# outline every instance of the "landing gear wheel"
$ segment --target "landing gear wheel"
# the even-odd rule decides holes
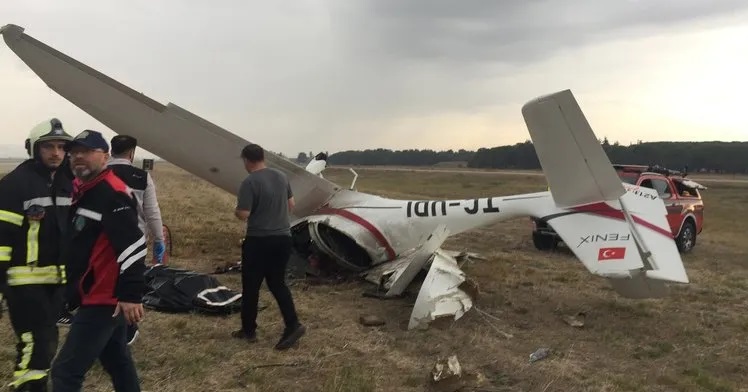
[[[683,253],[687,253],[692,250],[696,243],[696,229],[694,224],[690,221],[686,221],[683,225],[676,239],[676,244],[679,251]]]
[[[543,251],[555,250],[558,244],[558,239],[551,235],[547,235],[533,230],[532,237],[533,243],[536,249]]]

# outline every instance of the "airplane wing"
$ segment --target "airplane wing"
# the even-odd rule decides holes
[[[7,45],[23,61],[54,91],[117,133],[131,135],[137,138],[140,146],[166,160],[233,194],[237,193],[239,185],[247,175],[240,158],[241,149],[250,142],[172,103],[164,105],[138,92],[25,34],[23,28],[15,25],[5,25],[0,31]],[[313,174],[279,155],[266,151],[266,165],[282,170],[289,178],[296,200],[293,218],[306,216],[326,202],[339,188],[336,184]]]

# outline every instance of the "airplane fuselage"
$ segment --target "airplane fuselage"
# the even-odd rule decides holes
[[[444,225],[451,236],[471,229],[522,216],[538,216],[556,208],[549,191],[502,197],[486,197],[466,199],[432,200],[398,200],[345,190],[338,193],[324,206],[313,213],[295,222],[293,226],[308,225],[312,239],[321,247],[323,252],[345,264],[351,263],[359,270],[392,260],[406,252],[423,244],[439,225]],[[334,244],[338,240],[350,243],[345,237],[353,241],[365,251],[369,259],[357,261],[349,259],[357,257],[343,251],[347,247],[341,243]],[[331,234],[325,240],[325,234],[335,233],[335,240]]]

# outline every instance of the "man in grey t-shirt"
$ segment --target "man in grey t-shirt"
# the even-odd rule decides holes
[[[282,235],[290,236],[289,217],[289,209],[293,200],[292,191],[284,173],[272,168],[266,168],[254,171],[241,184],[238,196],[237,210],[251,211],[247,220],[246,235],[258,237]]]
[[[233,337],[256,341],[256,321],[259,290],[264,279],[277,302],[285,323],[285,329],[275,348],[281,350],[291,347],[305,332],[305,327],[299,323],[291,293],[285,282],[286,268],[292,249],[289,219],[289,212],[294,206],[293,193],[284,172],[265,166],[263,148],[255,143],[245,146],[241,154],[246,170],[251,174],[242,182],[237,198],[236,217],[247,222],[246,235],[242,247],[242,329],[232,332]]]

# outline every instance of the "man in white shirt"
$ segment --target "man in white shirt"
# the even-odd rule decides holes
[[[111,158],[108,163],[108,167],[132,189],[137,200],[140,231],[150,234],[154,241],[153,249],[156,263],[162,264],[165,249],[162,220],[156,193],[155,185],[149,172],[133,165],[135,151],[137,146],[137,141],[134,137],[126,135],[118,135],[111,139]]]
[[[111,157],[107,166],[132,189],[137,200],[139,225],[142,233],[149,233],[153,240],[154,260],[156,264],[162,264],[165,251],[162,218],[156,194],[155,185],[149,172],[133,165],[135,151],[137,147],[137,141],[134,137],[127,135],[117,135],[111,139]],[[137,324],[128,325],[127,334],[128,344],[132,344],[139,334]]]

